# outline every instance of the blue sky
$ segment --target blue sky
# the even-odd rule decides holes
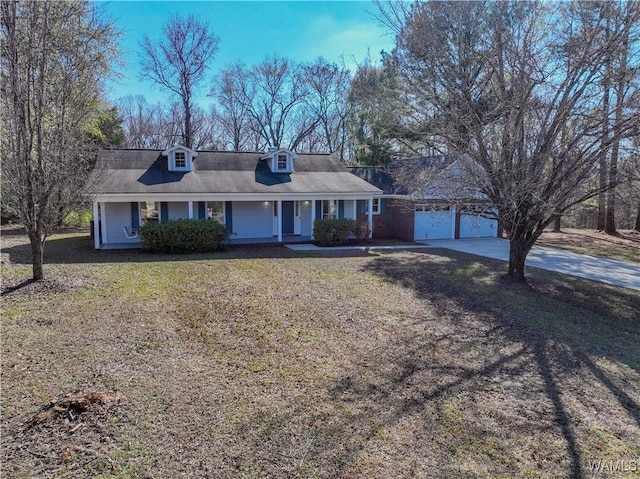
[[[121,69],[122,79],[109,85],[109,98],[113,100],[126,95],[142,94],[152,103],[167,100],[167,94],[151,83],[139,80],[139,44],[146,33],[152,40],[158,38],[162,28],[170,13],[195,14],[209,23],[210,30],[220,37],[219,50],[209,72],[210,78],[225,65],[239,60],[250,66],[259,62],[267,55],[275,54],[300,61],[311,61],[321,56],[329,61],[339,63],[343,56],[347,65],[352,71],[357,62],[361,62],[370,50],[372,58],[377,60],[381,50],[390,51],[393,45],[393,39],[370,12],[376,12],[376,6],[368,1],[139,1],[100,1],[101,8],[116,24],[123,35],[121,39],[122,59],[125,65]],[[206,96],[209,87],[203,87],[198,96],[198,102],[203,106],[211,102]]]

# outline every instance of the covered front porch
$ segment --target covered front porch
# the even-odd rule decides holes
[[[316,220],[328,218],[347,218],[356,220],[358,211],[366,214],[368,230],[371,236],[373,221],[373,195],[366,198],[345,195],[336,197],[303,197],[268,199],[245,198],[232,200],[215,197],[170,199],[166,197],[128,198],[98,198],[93,205],[93,216],[99,220],[93,223],[93,235],[96,249],[132,249],[141,247],[141,240],[134,232],[148,221],[164,222],[179,219],[202,219],[215,220],[225,225],[230,234],[227,244],[255,244],[308,242],[313,241],[313,225]]]
[[[224,244],[231,245],[244,245],[277,244],[299,244],[310,243],[314,240],[312,236],[284,235],[282,242],[279,242],[276,236],[261,238],[230,238],[224,242]],[[138,249],[142,246],[141,242],[139,239],[135,242],[117,243],[111,243],[103,244],[100,249],[105,250],[115,250]]]

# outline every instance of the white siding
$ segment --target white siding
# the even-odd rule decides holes
[[[273,202],[233,202],[232,207],[232,224],[233,234],[231,239],[238,238],[265,238],[273,236]]]
[[[301,223],[300,234],[303,236],[311,236],[313,227],[311,220],[311,213],[312,201],[300,201],[300,219]]]
[[[128,201],[127,203],[105,203],[106,231],[106,242],[103,237],[103,242],[111,244],[114,243],[138,243],[140,242],[139,238],[127,238],[123,228],[131,228],[131,205]]]
[[[168,220],[184,219],[188,219],[189,215],[188,202],[168,202]]]

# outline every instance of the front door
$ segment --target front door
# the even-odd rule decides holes
[[[290,235],[294,234],[294,201],[282,201],[282,234],[286,235]]]

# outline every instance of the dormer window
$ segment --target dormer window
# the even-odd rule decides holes
[[[293,152],[285,148],[277,149],[270,148],[268,154],[260,159],[268,161],[270,170],[274,173],[293,173],[294,169],[294,160],[298,158],[299,156]]]
[[[286,154],[279,154],[277,158],[277,170],[280,171],[286,171],[289,169],[288,166],[288,159]]]
[[[177,151],[174,153],[175,157],[175,168],[178,169],[186,169],[186,155],[184,151]]]
[[[193,169],[193,159],[197,156],[197,152],[188,148],[181,146],[176,146],[162,152],[162,155],[167,157],[168,161],[168,167],[169,171],[188,172]]]

